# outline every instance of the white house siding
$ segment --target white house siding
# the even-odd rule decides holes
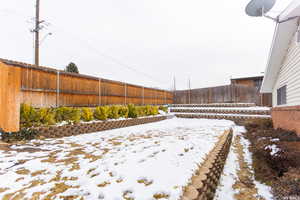
[[[300,105],[300,44],[296,44],[296,34],[294,34],[294,36],[290,43],[289,48],[281,67],[273,89],[273,106],[278,106],[277,103],[277,89],[285,85],[287,86],[287,104],[281,106],[291,106]]]

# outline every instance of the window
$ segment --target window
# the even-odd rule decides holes
[[[277,105],[282,105],[287,103],[286,96],[286,85],[278,89],[277,90]]]

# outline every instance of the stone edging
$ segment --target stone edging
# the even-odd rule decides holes
[[[190,185],[187,186],[184,191],[181,200],[213,200],[217,186],[218,186],[219,180],[225,164],[225,162],[229,152],[232,140],[233,134],[232,128],[230,131],[226,131],[220,138],[216,145],[206,158],[204,162],[200,167],[196,174],[192,177]]]
[[[37,130],[39,136],[42,136],[48,138],[56,138],[76,135],[96,132],[114,129],[119,128],[126,127],[143,124],[155,122],[164,120],[168,118],[168,116],[153,116],[155,117],[150,117],[138,118],[122,120],[102,121],[90,123],[83,123],[71,125],[58,126],[42,127],[38,127],[33,129]]]

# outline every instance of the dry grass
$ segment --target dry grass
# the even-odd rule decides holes
[[[105,187],[110,184],[112,184],[110,182],[106,181],[103,182],[97,185],[99,187]]]
[[[148,186],[152,184],[154,182],[151,180],[146,179],[148,178],[142,178],[136,181],[139,182],[137,183],[144,184],[146,186]]]
[[[162,198],[168,199],[169,197],[169,195],[165,193],[157,193],[152,196],[156,199],[164,199]]]
[[[245,161],[244,152],[244,147],[240,142],[241,136],[236,136],[233,144],[234,148],[234,151],[238,156],[239,169],[237,173],[238,177],[238,178],[233,186],[233,189],[240,191],[234,195],[235,199],[238,200],[246,200],[244,199],[251,200],[264,200],[266,199],[259,197],[258,199],[258,191],[253,182],[252,176],[253,177],[254,176],[251,171],[250,166],[247,165],[249,164]]]
[[[27,169],[23,168],[19,169],[14,173],[16,173],[20,175],[27,175],[31,172]]]
[[[123,199],[126,200],[134,200],[134,198],[129,196],[132,195],[133,192],[129,190],[125,191],[124,190],[122,197],[123,195]]]
[[[2,193],[10,189],[8,188],[0,188],[0,193]]]
[[[36,171],[32,173],[31,174],[32,177],[43,174],[47,171],[45,170],[40,170]]]

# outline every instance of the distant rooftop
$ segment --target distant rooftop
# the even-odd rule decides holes
[[[263,76],[252,76],[250,77],[243,77],[235,78],[231,78],[231,80],[253,80],[262,79],[265,77]]]

